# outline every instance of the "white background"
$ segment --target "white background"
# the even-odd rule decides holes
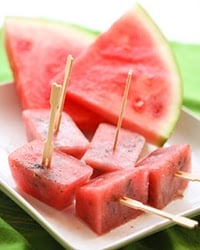
[[[133,0],[58,0],[54,1],[38,0],[2,0],[0,7],[0,25],[2,25],[5,16],[28,16],[52,18],[69,22],[81,24],[90,28],[97,29],[102,31],[106,29],[120,16],[128,9],[132,7],[135,1]],[[200,43],[200,0],[137,0],[148,12],[150,14],[161,29],[165,36],[170,40],[175,40],[185,42],[193,42]]]

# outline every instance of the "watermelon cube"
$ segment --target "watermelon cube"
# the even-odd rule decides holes
[[[145,141],[144,137],[138,134],[128,130],[121,128],[118,139],[117,145],[115,150],[113,150],[114,138],[115,140],[116,127],[112,125],[104,123],[101,123],[98,127],[92,139],[89,147],[82,159],[89,165],[95,169],[101,172],[109,172],[125,168],[135,167],[134,166],[140,155],[145,145]]]
[[[41,163],[44,144],[44,141],[35,140],[17,149],[13,152],[9,154],[9,163],[12,175],[18,187],[23,191],[43,202],[55,208],[60,210],[72,204],[74,199],[74,193],[77,188],[78,187],[88,181],[92,173],[92,168],[88,166],[79,160],[71,156],[62,153],[62,152],[54,150],[52,157],[52,162],[50,168],[43,167]]]
[[[125,196],[146,203],[148,199],[148,170],[141,168],[129,168],[104,174],[93,179],[91,181],[77,189],[76,194],[76,215],[87,224],[90,226],[93,231],[100,235],[109,231],[112,229],[125,223],[131,219],[135,218],[141,214],[142,212],[138,210],[129,208],[119,203],[119,199]]]
[[[71,155],[77,158],[81,158],[87,149],[89,145],[89,141],[81,131],[76,125],[72,119],[67,113],[63,112],[59,130],[57,134],[55,134],[54,139],[54,146],[58,149],[63,152]],[[45,139],[47,136],[49,121],[49,116],[50,114],[49,109],[34,109],[30,110],[24,110],[22,114],[28,140],[29,141],[36,139]]]
[[[149,171],[149,199],[148,203],[152,206],[161,209],[167,205],[168,203],[177,198],[183,197],[183,193],[188,184],[188,180],[183,179],[174,175],[180,170],[181,171],[189,172],[191,168],[191,157],[190,146],[186,144],[178,144],[167,147],[159,148],[155,150],[146,157],[136,164],[136,167],[146,167]]]

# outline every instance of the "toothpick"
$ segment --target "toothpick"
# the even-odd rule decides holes
[[[52,154],[53,148],[53,143],[54,127],[55,127],[54,125],[59,102],[61,91],[61,85],[59,85],[55,83],[53,83],[51,92],[50,103],[51,107],[50,112],[50,118],[48,130],[47,138],[45,142],[42,158],[42,165],[48,168],[50,167],[51,163]]]
[[[119,133],[122,123],[123,117],[124,112],[127,100],[129,90],[131,82],[132,76],[132,70],[129,70],[125,88],[123,97],[121,107],[120,114],[118,119],[118,123],[117,124],[115,137],[113,147],[113,151],[115,151],[117,144]]]
[[[63,83],[61,96],[60,100],[57,114],[55,124],[55,133],[57,133],[59,129],[62,116],[62,113],[65,100],[66,95],[66,91],[69,81],[71,73],[72,66],[73,60],[73,59],[72,55],[68,55],[67,61],[66,65],[65,70],[64,82]]]
[[[138,201],[131,199],[127,197],[124,197],[120,199],[120,203],[128,207],[141,210],[148,213],[155,214],[162,217],[166,218],[178,224],[187,228],[191,229],[195,228],[198,224],[198,222],[196,221],[182,216],[174,215],[171,214],[162,210],[160,210],[144,204]]]
[[[200,181],[200,176],[195,176],[195,174],[190,173],[182,171],[178,171],[175,175],[175,176],[191,181]]]

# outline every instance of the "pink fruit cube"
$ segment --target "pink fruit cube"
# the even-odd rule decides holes
[[[138,134],[128,130],[121,128],[120,130],[116,148],[117,149],[113,150],[114,138],[115,140],[116,127],[112,125],[104,123],[101,123],[98,127],[92,139],[89,147],[82,159],[89,165],[98,170],[102,172],[110,172],[116,170],[133,167],[138,159],[145,145],[145,141],[144,137]]]
[[[191,168],[191,157],[190,146],[186,144],[182,144],[178,145],[173,145],[168,147],[158,148],[143,159],[135,167],[144,167],[149,170],[149,204],[154,207],[161,209],[174,199],[182,197],[184,191],[188,184],[188,180],[183,179],[175,176],[176,172],[180,170],[182,171],[189,172]]]
[[[63,112],[62,114],[62,118],[59,131],[54,137],[54,146],[61,151],[68,154],[72,155],[77,158],[80,158],[84,154],[88,147],[89,143],[88,139],[85,136],[67,113]],[[23,114],[23,119],[25,126],[26,131],[28,140],[30,141],[34,139],[45,139],[47,135],[48,128],[49,122],[49,116],[50,114],[48,109],[35,109],[33,110],[24,110],[22,114]]]
[[[88,181],[92,173],[92,168],[88,166],[84,163],[77,159],[71,156],[65,154],[59,151],[54,150],[52,156],[52,160],[50,168],[45,167],[41,165],[42,160],[42,156],[44,144],[43,141],[35,140],[17,149],[9,155],[9,162],[11,171],[14,179],[17,185],[20,189],[36,198],[45,203],[57,209],[63,209],[68,206],[71,205],[74,199],[74,193],[77,188],[78,187]]]
[[[129,168],[127,169],[119,170],[101,175],[91,180],[91,181],[77,189],[76,196],[76,215],[89,225],[93,231],[94,231],[98,234],[102,234],[107,232],[114,228],[123,224],[131,219],[135,218],[143,212],[135,209],[129,208],[119,203],[119,199],[125,196],[146,203],[148,199],[148,170],[141,168]]]

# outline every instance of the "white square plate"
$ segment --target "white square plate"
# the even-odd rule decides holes
[[[62,211],[58,211],[19,191],[16,186],[10,172],[7,160],[7,154],[19,146],[26,142],[26,138],[21,116],[21,107],[13,84],[7,84],[0,87],[0,146],[3,150],[0,150],[0,189],[19,205],[54,237],[63,247],[67,248],[83,250],[94,249],[115,249],[130,242],[137,240],[167,227],[172,225],[170,221],[157,216],[145,214],[101,236],[97,235],[93,232],[81,221],[74,215],[74,207],[72,206]],[[192,150],[192,171],[200,176],[200,121],[192,116],[187,111],[183,110],[173,135],[166,145],[178,143],[190,143]],[[164,210],[174,214],[190,216],[196,215],[200,210],[200,183],[196,182],[191,182],[184,194],[184,197],[170,203]]]

